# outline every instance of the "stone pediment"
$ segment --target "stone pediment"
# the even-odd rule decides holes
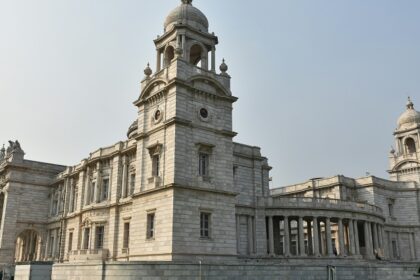
[[[188,80],[188,83],[194,88],[198,90],[218,96],[223,97],[231,97],[231,92],[224,87],[220,82],[207,76],[203,75],[196,75]]]
[[[134,103],[136,104],[143,101],[143,102],[154,96],[158,95],[164,91],[167,85],[167,82],[161,79],[154,79],[149,82],[141,92],[139,99]]]
[[[408,159],[410,160],[405,160],[401,162],[394,166],[395,167],[391,170],[394,172],[398,172],[397,171],[406,169],[415,168],[419,168],[420,166],[420,162],[416,160],[414,160]]]

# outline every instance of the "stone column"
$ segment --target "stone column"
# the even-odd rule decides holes
[[[76,202],[75,204],[76,208],[73,210],[77,211],[81,211],[83,207],[85,199],[86,188],[85,181],[86,171],[82,170],[81,170],[79,174],[78,183],[78,194],[76,198]]]
[[[181,38],[182,46],[183,53],[183,57],[186,61],[187,57],[187,53],[186,42],[186,37],[184,33]]]
[[[254,252],[253,243],[254,245],[253,238],[253,220],[252,216],[247,216],[248,224],[248,241],[249,255],[252,255]]]
[[[72,213],[73,211],[73,198],[74,200],[73,193],[74,187],[73,182],[73,178],[71,178],[70,181],[68,188],[67,195],[68,196],[67,211],[68,213]]]
[[[211,71],[214,72],[216,71],[216,61],[215,46],[212,46],[211,55]]]
[[[318,221],[317,217],[314,217],[313,220],[313,246],[313,253],[316,257],[320,256],[319,243],[319,232]]]
[[[97,170],[96,183],[96,187],[94,190],[94,202],[100,202],[101,200],[102,178],[102,169],[101,171],[102,165],[100,161],[98,161],[97,164]]]
[[[239,255],[240,251],[240,216],[238,215],[236,215],[236,233],[237,252]]]
[[[23,261],[28,261],[28,257],[29,245],[28,234],[25,234],[23,240],[24,240],[23,244],[24,248],[24,252]]]
[[[326,234],[326,241],[328,256],[332,256],[334,255],[333,250],[332,240],[331,235],[331,222],[329,217],[327,217],[326,220],[326,228],[325,226]]]
[[[22,239],[19,239],[18,243],[17,244],[18,250],[17,248],[18,254],[16,259],[19,263],[20,262],[22,261],[23,249],[23,243]]]
[[[364,221],[364,235],[365,243],[366,257],[368,258],[372,258],[372,252],[371,241],[372,239],[370,233],[369,226],[370,228],[370,223],[366,221]]]
[[[157,50],[156,63],[156,72],[159,72],[161,69],[161,51],[159,50]]]
[[[127,169],[127,155],[124,155],[122,158],[123,163],[122,176],[122,182],[121,186],[122,190],[122,198],[124,198],[128,196],[127,179],[128,174]]]
[[[307,232],[308,248],[308,255],[314,254],[313,253],[314,249],[313,248],[312,229],[311,222],[310,220],[307,220]]]
[[[379,247],[378,244],[378,235],[377,228],[375,223],[371,223],[372,236],[373,242],[373,250],[377,251],[378,247]]]
[[[273,220],[273,229],[274,247],[274,251],[276,255],[283,255],[283,252],[280,252],[281,237],[280,228],[280,217],[274,217]]]
[[[383,250],[383,246],[382,235],[381,226],[380,224],[376,224],[377,232],[378,248],[382,250]]]
[[[354,230],[355,246],[355,253],[356,255],[360,255],[360,251],[359,238],[358,225],[358,221],[356,220],[353,221],[354,225]]]
[[[268,216],[268,220],[269,240],[269,253],[272,257],[274,254],[274,245],[273,228],[273,218],[272,216]]]
[[[95,249],[96,249],[95,239],[96,237],[96,224],[94,223],[91,224],[90,233],[90,237],[89,235],[90,239],[89,246],[88,246],[90,250]]]
[[[300,217],[298,219],[298,242],[297,242],[299,245],[299,252],[296,252],[301,255],[299,256],[304,256],[306,255],[305,251],[304,240],[304,234],[303,219],[304,218]]]
[[[349,223],[349,253],[350,255],[354,255],[356,254],[355,250],[356,244],[355,244],[354,227],[353,220],[349,220],[348,225]]]
[[[284,254],[285,256],[289,256],[290,254],[290,233],[289,220],[288,216],[284,216],[284,235],[285,233],[284,240]]]
[[[33,256],[32,256],[34,252],[32,251],[32,247],[33,248],[35,244],[33,244],[34,242],[34,234],[35,234],[34,232],[30,232],[29,237],[29,243],[28,256],[28,260],[30,261],[34,261]]]
[[[207,70],[208,70],[208,55],[207,53],[203,55],[202,54],[201,63],[201,68]]]
[[[387,234],[384,228],[384,226],[382,226],[381,229],[382,240],[383,244],[384,256],[389,258],[390,257],[389,248],[390,245],[392,245],[388,243],[387,238]]]
[[[85,183],[85,201],[84,205],[89,205],[91,200],[91,192],[90,187],[91,189],[90,174],[90,167],[88,166],[86,170]]]
[[[339,242],[339,252],[340,256],[344,256],[346,255],[345,251],[344,238],[344,232],[343,221],[340,217],[338,220],[338,226],[339,230],[338,234]]]

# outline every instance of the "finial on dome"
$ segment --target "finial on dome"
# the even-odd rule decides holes
[[[184,4],[190,4],[191,5],[192,4],[192,0],[182,0],[180,1]]]
[[[409,95],[407,105],[407,109],[414,109],[414,105],[412,101],[411,100],[410,96]]]
[[[146,76],[146,78],[149,78],[152,74],[153,73],[151,67],[150,69],[150,65],[151,64],[147,63],[147,67],[144,69],[144,73]]]
[[[227,70],[228,72],[228,67],[226,63],[225,62],[225,58],[224,60],[223,58],[222,63],[219,68],[222,73],[222,74],[226,74]]]

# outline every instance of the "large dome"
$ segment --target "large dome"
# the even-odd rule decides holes
[[[209,25],[207,17],[198,9],[191,5],[192,0],[182,0],[182,4],[170,12],[166,19],[164,24],[165,32],[170,30],[174,24],[183,24],[188,25],[196,29],[207,32]]]
[[[407,104],[407,110],[399,117],[398,122],[398,129],[403,129],[410,128],[417,125],[420,125],[420,112],[418,112],[414,109],[414,105],[410,98]]]

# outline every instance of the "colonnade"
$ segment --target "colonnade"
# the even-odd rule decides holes
[[[22,232],[17,239],[16,244],[15,261],[18,262],[35,261],[39,259],[40,255],[40,248],[39,235],[33,230],[27,230]]]
[[[268,234],[267,235],[267,242],[268,254],[272,256],[283,256],[287,257],[292,256],[302,257],[309,256],[321,257],[350,256],[363,256],[368,259],[379,258],[384,258],[385,238],[384,226],[380,223],[366,220],[353,219],[336,217],[321,217],[315,216],[311,217],[293,216],[266,216]]]

